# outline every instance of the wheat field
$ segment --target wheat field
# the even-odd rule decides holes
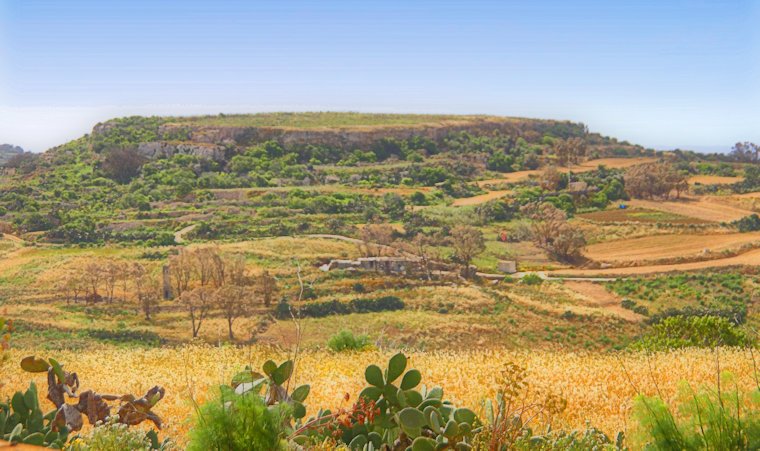
[[[500,371],[506,363],[513,362],[527,369],[530,390],[559,394],[567,400],[567,410],[554,422],[564,427],[582,427],[588,422],[611,434],[631,429],[630,410],[637,391],[650,395],[659,394],[670,403],[674,401],[685,380],[694,386],[715,385],[717,371],[734,373],[740,389],[755,388],[754,361],[748,352],[736,349],[710,350],[687,349],[665,353],[645,354],[640,353],[596,354],[535,351],[477,350],[458,352],[409,352],[411,364],[423,373],[423,384],[442,386],[447,398],[479,411],[483,400],[495,392]],[[165,420],[164,434],[184,444],[194,405],[208,399],[214,386],[228,381],[233,373],[249,364],[257,368],[267,359],[284,360],[288,353],[259,346],[242,347],[189,345],[184,347],[143,350],[106,348],[94,350],[57,352],[55,356],[70,371],[76,371],[82,382],[82,389],[93,389],[101,393],[118,393],[131,392],[141,395],[156,383],[166,388],[166,396],[155,409]],[[306,351],[298,357],[295,377],[298,384],[309,383],[312,387],[307,403],[311,414],[321,407],[335,408],[351,404],[363,386],[363,370],[369,363],[385,363],[393,352],[377,351],[335,354],[325,351]],[[0,391],[3,398],[27,386],[31,379],[44,388],[44,375],[23,373],[14,363],[9,363],[3,369],[1,378],[6,385]],[[30,352],[17,349],[11,352],[11,362],[17,362]],[[349,402],[343,400],[347,392],[353,396]],[[43,406],[51,406],[47,400],[41,400]]]

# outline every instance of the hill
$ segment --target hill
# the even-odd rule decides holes
[[[23,153],[24,152],[23,148],[9,144],[0,144],[0,166],[4,165],[13,157]]]

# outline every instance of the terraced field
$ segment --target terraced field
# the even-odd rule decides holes
[[[640,200],[642,199],[631,200],[628,204],[633,207],[655,210],[708,221],[721,222],[728,222],[737,220],[752,214],[752,211],[728,205],[722,202],[719,197],[705,196],[701,197],[695,196],[683,196],[681,200],[666,201],[654,200]]]
[[[700,257],[706,260],[720,258],[720,252],[734,250],[755,244],[760,244],[760,232],[751,233],[703,234],[668,234],[605,242],[586,247],[585,254],[588,258],[599,261],[622,265],[628,265],[643,261],[650,262],[667,259]]]

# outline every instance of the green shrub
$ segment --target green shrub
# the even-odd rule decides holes
[[[167,451],[175,448],[172,442],[166,440],[162,443],[158,442],[158,435],[152,430],[148,432],[136,429],[130,429],[127,424],[118,423],[118,416],[113,416],[104,424],[96,426],[86,435],[81,435],[75,438],[66,450],[75,451],[102,451],[123,450],[146,451]]]
[[[522,283],[526,284],[527,285],[541,285],[543,282],[543,280],[539,275],[532,273],[525,275],[522,279]]]
[[[404,308],[405,304],[402,300],[394,296],[387,296],[382,298],[372,299],[354,299],[347,303],[336,300],[306,303],[298,309],[297,313],[302,317],[309,317],[316,318],[325,317],[331,315],[343,315],[353,313],[363,313],[400,310]],[[277,315],[281,318],[287,318],[291,314],[282,307],[278,306]]]
[[[680,401],[673,411],[660,397],[648,397],[641,395],[636,398],[633,410],[634,417],[638,423],[638,433],[633,436],[635,444],[642,449],[665,450],[760,450],[760,392],[756,389],[749,393],[741,393],[737,390],[722,391],[704,388],[697,392],[685,385],[681,391]],[[721,386],[733,386],[730,375],[724,375]]]
[[[753,342],[745,331],[736,326],[725,318],[713,316],[675,316],[667,318],[651,327],[650,331],[635,344],[636,347],[651,350],[658,350],[673,349],[689,347],[740,346],[745,346]]]
[[[0,439],[12,443],[20,443],[62,449],[68,439],[68,430],[66,426],[62,426],[54,431],[52,425],[53,420],[58,412],[54,410],[44,415],[38,403],[38,394],[35,383],[31,383],[26,392],[16,392],[9,401],[0,404]]]
[[[221,389],[219,395],[214,399],[200,406],[194,420],[194,425],[189,435],[188,451],[226,450],[230,451],[259,450],[283,450],[287,449],[282,426],[282,412],[278,409],[268,409],[264,401],[256,394],[251,392],[239,395],[230,390]]]
[[[740,219],[732,222],[732,224],[738,228],[740,232],[747,232],[756,231],[760,230],[760,217],[756,214],[751,214]]]
[[[368,335],[354,335],[351,331],[343,330],[331,337],[328,342],[328,348],[334,352],[349,351],[359,351],[368,348],[370,345],[370,341]]]

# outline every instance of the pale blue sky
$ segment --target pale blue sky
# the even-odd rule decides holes
[[[712,1],[611,1],[371,1],[84,1],[0,0],[0,140],[38,151],[88,132],[96,121],[129,114],[175,114],[307,110],[341,110],[383,112],[477,113],[567,119],[586,122],[592,130],[654,147],[729,146],[738,140],[760,140],[760,0]]]

